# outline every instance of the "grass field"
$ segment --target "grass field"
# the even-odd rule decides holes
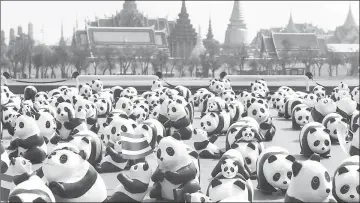
[[[292,130],[290,120],[286,120],[282,118],[277,117],[277,112],[274,110],[270,110],[273,117],[274,124],[276,127],[277,131],[273,140],[269,142],[264,143],[266,147],[271,146],[279,146],[287,149],[290,153],[296,157],[296,159],[302,161],[307,159],[300,155],[300,147],[298,139],[299,131]],[[341,149],[339,145],[332,145],[331,152],[331,157],[328,159],[322,159],[321,162],[328,170],[331,176],[333,175],[335,170],[343,159],[347,157],[347,156]],[[210,160],[200,159],[201,183],[201,187],[203,192],[205,193],[211,178],[211,172],[218,160]],[[276,193],[272,195],[265,195],[256,190],[257,183],[256,179],[253,183],[255,189],[254,198],[255,202],[276,202],[283,201],[284,195],[280,193]],[[108,190],[108,195],[110,195],[114,192],[114,188],[119,184],[116,178],[117,173],[101,174],[104,179]],[[157,165],[156,158],[155,154],[152,154],[147,157],[147,160],[154,171]],[[221,148],[225,148],[225,137],[219,137],[215,144]],[[199,120],[198,118],[194,120],[194,128],[199,127]],[[4,142],[5,145],[9,143],[9,139],[5,139]],[[144,201],[153,201],[155,200],[150,200],[148,196],[147,196]],[[37,168],[40,166],[35,166],[33,167]],[[198,117],[200,116],[196,115]]]

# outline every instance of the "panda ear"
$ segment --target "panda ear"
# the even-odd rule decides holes
[[[313,154],[310,158],[309,160],[320,162],[320,156],[317,154]]]
[[[147,125],[146,125],[142,125],[142,128],[146,130],[147,132],[149,129]]]
[[[81,83],[79,86],[79,89],[83,87],[83,85]]]
[[[89,144],[90,142],[88,138],[84,137],[82,139],[85,143]]]
[[[237,129],[235,128],[231,128],[230,131],[230,133],[233,133],[237,131]]]
[[[349,171],[345,166],[341,166],[343,167],[340,167],[338,171],[339,173],[339,175],[349,172]]]
[[[295,157],[291,155],[289,155],[285,158],[288,160],[292,162],[295,162]]]
[[[181,141],[181,135],[177,132],[176,132],[171,136],[177,140]]]
[[[44,203],[48,202],[46,201],[41,197],[39,197],[35,199],[31,202],[38,203]]]
[[[251,102],[247,102],[247,108],[249,108],[251,106]]]
[[[311,128],[309,131],[310,134],[312,134],[318,130],[315,128]]]
[[[86,154],[84,150],[80,150],[79,152],[79,156],[84,160],[86,160]]]
[[[233,143],[230,147],[231,149],[235,149],[238,148],[238,144],[237,143]]]
[[[306,108],[307,111],[311,112],[311,108]]]
[[[106,120],[106,123],[109,124],[114,120],[110,117],[109,116]]]
[[[146,171],[149,169],[149,166],[147,162],[145,162],[145,164],[143,166],[143,170]]]
[[[108,124],[107,123],[103,123],[103,126],[104,128],[108,126]]]
[[[92,84],[96,83],[95,82],[95,80],[92,80]]]
[[[337,120],[333,117],[329,119],[330,124],[331,123],[333,123]]]
[[[348,119],[344,118],[342,118],[341,121],[344,121],[342,122],[348,123]]]
[[[216,117],[216,115],[212,112],[209,114],[213,117]]]
[[[330,134],[330,130],[325,128],[325,129],[322,130],[328,134]]]
[[[253,150],[257,149],[256,148],[254,144],[252,143],[250,143],[246,146],[252,149]]]
[[[300,107],[296,107],[295,110],[297,112],[301,110],[301,108]]]
[[[254,84],[255,83],[251,82],[250,86],[253,86]]]
[[[34,112],[35,116],[35,120],[38,120],[40,117],[40,113],[36,112]]]
[[[268,163],[271,163],[277,160],[277,157],[275,155],[271,155],[268,159]]]
[[[294,178],[295,177],[298,175],[302,167],[302,164],[296,161],[294,161],[292,165],[292,170]]]
[[[132,126],[135,130],[136,126],[137,128],[136,124],[133,123]]]

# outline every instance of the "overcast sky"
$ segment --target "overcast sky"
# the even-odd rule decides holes
[[[79,29],[84,29],[84,19],[87,18],[94,21],[96,15],[101,18],[106,15],[110,16],[121,10],[124,1],[14,1],[1,1],[1,30],[4,30],[6,35],[6,42],[8,42],[9,32],[9,28],[15,28],[15,33],[19,25],[23,26],[23,31],[27,33],[27,26],[28,22],[32,22],[34,27],[34,35],[35,39],[50,44],[58,43],[60,36],[61,21],[64,25],[64,38],[70,40],[77,15]],[[252,40],[256,33],[261,28],[279,27],[287,25],[290,13],[292,11],[294,23],[311,23],[320,27],[326,30],[333,30],[338,26],[343,24],[346,18],[350,3],[355,20],[359,25],[359,1],[268,1],[264,2],[258,1],[242,1],[242,6],[248,30],[248,41]],[[201,33],[204,38],[207,32],[209,16],[211,15],[213,32],[217,41],[224,42],[225,32],[228,24],[232,9],[233,1],[187,1],[186,4],[191,22],[196,28],[201,24]],[[175,20],[181,8],[181,1],[137,1],[138,10],[146,15],[150,18],[155,17],[168,17],[169,20]],[[44,37],[40,34],[43,27]]]

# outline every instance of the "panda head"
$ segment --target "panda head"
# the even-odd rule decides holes
[[[230,79],[226,78],[225,78],[221,80],[223,82],[224,86],[224,90],[231,90],[232,89],[230,81]]]
[[[280,113],[284,114],[285,112],[285,98],[281,98],[281,100],[280,98],[278,102],[277,100],[276,107],[277,111]]]
[[[216,177],[218,174],[222,172],[222,170],[221,166],[223,163],[223,161],[227,159],[231,159],[235,162],[238,167],[237,173],[241,174],[246,180],[249,179],[250,175],[250,170],[246,164],[245,165],[245,160],[241,153],[238,150],[234,149],[229,149],[224,153],[217,164],[214,168],[211,174],[212,177]]]
[[[148,115],[143,108],[137,107],[139,108],[134,108],[133,112],[132,113],[129,117],[130,118],[135,121],[137,122],[135,123],[142,123],[147,119]]]
[[[326,98],[322,99],[321,99],[315,104],[314,108],[320,113],[324,116],[329,115],[327,114],[332,113],[336,112],[337,106],[335,102],[332,99]]]
[[[40,130],[38,127],[34,118],[27,115],[20,115],[15,119],[14,128],[14,136],[18,137],[20,139],[24,140],[29,137],[35,135],[35,134],[38,135],[40,134]]]
[[[311,108],[307,107],[294,106],[296,107],[293,110],[292,116],[293,124],[294,122],[300,126],[303,126],[310,122],[311,114]]]
[[[40,101],[35,101],[34,104],[34,109],[38,111],[48,105],[49,105],[49,102],[46,100],[38,100]]]
[[[94,133],[91,131],[83,131],[76,134],[78,135],[75,136],[70,136],[68,140],[69,140],[69,143],[73,144],[79,150],[84,152],[84,157],[85,155],[86,160],[88,160],[91,154],[92,149],[91,136],[97,136],[96,134],[94,135],[95,134],[90,135],[90,133]]]
[[[231,179],[229,178],[234,178],[236,176],[239,169],[238,162],[234,161],[235,160],[228,158],[230,159],[226,159],[222,160],[221,165],[221,174],[226,178]]]
[[[160,110],[160,105],[154,105],[152,109],[149,114],[149,118],[156,119],[158,118]]]
[[[133,110],[133,104],[130,98],[124,97],[120,97],[117,101],[115,107],[115,108],[123,111],[126,112],[127,115],[131,115],[131,114]]]
[[[338,101],[344,98],[350,98],[351,100],[351,96],[352,97],[350,92],[345,90],[339,90],[338,92],[334,94],[335,100],[336,101]]]
[[[221,93],[221,98],[227,103],[229,103],[235,101],[236,97],[235,99],[235,95],[234,91],[230,90],[225,90],[225,91]]]
[[[1,85],[1,93],[10,93],[11,92],[8,86],[6,85]]]
[[[256,82],[255,83],[251,83],[251,92],[260,92],[258,93],[262,92],[265,92],[265,88],[263,84]]]
[[[338,199],[338,202],[359,202],[359,198],[360,188],[358,180],[359,180],[359,171],[360,171],[358,163],[359,159],[359,156],[352,156],[354,157],[350,157],[350,160],[354,158],[356,163],[358,164],[353,164],[343,165],[338,168],[335,173],[335,175],[333,181],[333,186],[334,184],[333,191],[334,197]]]
[[[122,92],[121,95],[125,95],[129,96],[129,97],[138,95],[138,94],[137,90],[133,87],[129,87],[125,88]]]
[[[212,112],[210,112],[206,114],[201,118],[200,123],[201,128],[207,132],[212,132],[218,127],[219,121],[219,116],[216,114]]]
[[[328,198],[330,194],[332,186],[331,183],[331,179],[329,174],[327,170],[320,162],[320,156],[315,154],[310,157],[310,159],[302,162],[295,161],[292,165],[292,170],[293,176],[287,193],[291,196],[300,200],[304,202],[321,202]]]
[[[108,125],[107,125],[110,129],[110,136],[115,138],[117,136],[119,140],[121,137],[122,133],[134,134],[134,129],[136,128],[136,124],[134,124],[134,121],[132,121],[126,117],[122,115],[120,115],[120,116],[108,118],[107,123],[108,121]]]
[[[148,96],[147,99],[148,102],[151,107],[152,107],[159,104],[159,98],[160,100],[159,96],[156,96],[156,94],[152,94]]]
[[[185,203],[207,203],[214,202],[211,199],[200,191],[193,193],[185,193],[184,197],[185,201]]]
[[[169,136],[161,139],[158,145],[158,148],[156,153],[157,159],[158,164],[160,169],[166,171],[170,171],[174,172],[183,167],[191,163],[192,161],[191,156],[189,155],[185,144],[182,143],[177,137],[173,136]]]
[[[35,101],[41,101],[49,99],[48,98],[48,96],[46,92],[38,92],[35,96]]]
[[[359,99],[360,96],[358,86],[356,90],[355,87],[351,94],[354,101],[356,101],[357,105],[358,104],[360,103],[359,101],[360,97]]]
[[[154,90],[163,88],[163,81],[159,79],[155,80],[152,82],[151,90],[154,91]]]
[[[107,146],[109,142],[109,141],[111,138],[112,133],[111,132],[111,128],[109,126],[105,126],[104,129],[103,127],[100,133],[99,131],[101,142],[102,140],[103,146]],[[115,137],[120,140],[120,136],[119,139],[116,135]]]
[[[247,108],[248,116],[253,117],[258,123],[262,123],[266,121],[269,118],[270,114],[268,105],[265,100],[259,99],[258,99],[253,102],[254,103],[249,103],[247,104]]]
[[[88,84],[80,84],[79,87],[79,91],[78,91],[81,96],[89,98],[92,94],[92,89],[90,85]]]
[[[331,142],[329,132],[329,130],[324,128],[325,127],[320,127],[318,128],[312,128],[309,130],[309,134],[307,135],[307,139],[308,145],[311,151],[318,154],[322,154],[329,151],[331,147]]]
[[[288,189],[292,176],[292,165],[295,160],[295,159],[292,155],[280,154],[273,154],[268,157],[265,161],[263,166],[263,170],[264,176],[269,184],[273,186],[275,188]]]
[[[319,93],[324,93],[323,95],[321,94],[321,96],[325,96],[325,94],[326,91],[324,87],[319,85],[318,85],[314,87],[312,92],[317,95]]]
[[[271,98],[271,100],[270,100],[273,105],[273,106],[271,107],[276,108],[276,105],[279,100],[280,102],[280,99],[284,97],[283,93],[279,91],[277,91],[270,96]]]
[[[69,103],[65,102],[61,102],[63,103],[56,103],[55,105],[57,110],[56,111],[57,115],[56,119],[63,121],[65,120],[65,121],[69,119],[69,117],[74,119],[75,111],[73,107],[74,106]]]
[[[35,112],[35,120],[39,129],[40,129],[40,134],[45,136],[45,137],[49,138],[49,136],[52,136],[56,129],[56,121],[53,115],[51,115],[51,113],[45,111]]]
[[[83,177],[88,170],[89,164],[86,160],[86,156],[84,152],[79,150],[75,147],[70,147],[70,144],[65,147],[56,149],[51,153],[47,157],[44,161],[42,167],[43,172],[46,179],[50,182],[54,181],[57,182],[62,182],[70,180],[74,178]]]
[[[167,107],[167,115],[171,121],[176,121],[188,115],[187,114],[185,107],[183,105],[176,102],[171,102]]]
[[[10,101],[10,95],[7,91],[7,93],[3,92],[1,94],[1,101],[0,105],[2,105],[2,106],[9,103]]]
[[[330,137],[335,139],[336,141],[338,138],[338,133],[343,133],[345,132],[347,135],[348,130],[348,127],[347,120],[333,117],[334,118],[330,118],[326,126],[326,127],[329,131],[329,133]]]
[[[209,99],[207,105],[207,110],[210,112],[216,111],[220,111],[221,109],[220,103],[216,100],[214,99]]]
[[[316,95],[312,93],[305,95],[303,101],[303,103],[312,108],[313,106],[314,108],[315,104],[317,104],[318,100],[319,100],[317,95]]]
[[[217,79],[212,79],[210,80],[209,89],[212,91],[218,93],[220,93],[224,91],[225,87],[223,82]]]
[[[256,129],[251,126],[249,126],[245,125],[245,126],[241,128],[239,132],[235,138],[238,140],[241,140],[249,142],[250,141],[261,141],[260,136]]]
[[[130,179],[134,179],[138,180],[143,183],[148,184],[150,181],[152,175],[152,171],[148,163],[145,161],[146,162],[141,162],[136,164],[132,166],[131,166],[130,170],[126,174]]]
[[[145,100],[137,103],[135,103],[134,109],[139,108],[143,109],[147,115],[149,112],[150,108],[147,101]]]
[[[344,90],[349,91],[349,86],[345,83],[344,82],[340,82],[339,86],[338,84],[338,89],[340,90]]]
[[[95,99],[94,101],[96,108],[98,116],[99,115],[106,115],[110,112],[112,111],[112,105],[110,100],[106,98],[98,98],[100,99]]]
[[[32,169],[32,163],[28,160],[21,156],[13,158],[11,158],[10,163],[10,164],[9,168],[12,173],[12,174],[17,175],[21,175],[25,173],[30,174],[28,175],[32,174],[33,170]]]
[[[103,89],[103,82],[99,79],[95,79],[97,80],[92,80],[91,85],[92,90],[94,90],[96,92],[101,92]]]
[[[202,142],[208,140],[208,133],[204,130],[200,128],[194,128],[193,130],[193,134],[192,138],[194,141],[195,142]]]

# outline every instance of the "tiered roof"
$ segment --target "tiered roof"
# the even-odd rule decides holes
[[[202,54],[205,52],[205,48],[201,38],[201,30],[199,25],[199,33],[197,37],[197,42],[195,46],[190,55],[192,57],[197,58]]]
[[[178,16],[180,16],[179,17],[176,22],[175,26],[172,31],[172,32],[168,38],[169,41],[183,41],[196,43],[197,38],[197,34],[190,21],[189,16],[186,9],[185,1],[183,0],[182,2],[182,6],[181,11]]]

